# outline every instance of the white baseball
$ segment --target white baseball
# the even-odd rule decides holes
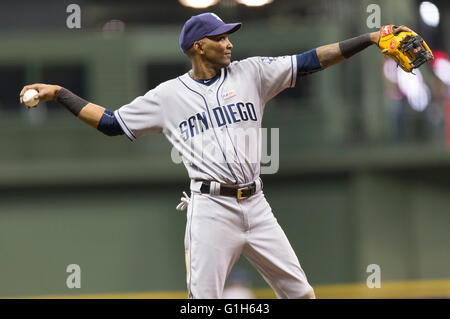
[[[26,91],[23,96],[23,101],[27,107],[34,107],[39,103],[39,99],[34,99],[34,98],[38,93],[39,92],[34,89],[30,89]]]

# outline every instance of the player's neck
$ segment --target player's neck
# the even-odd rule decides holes
[[[192,70],[190,74],[193,79],[208,79],[212,78],[220,72],[220,68],[216,67],[208,66],[206,64],[194,63],[192,65]]]

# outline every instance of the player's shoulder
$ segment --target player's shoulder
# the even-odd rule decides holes
[[[257,57],[251,57],[240,60],[236,60],[231,62],[226,69],[227,69],[228,74],[232,75],[245,74],[252,74],[259,73],[259,68],[260,68],[257,63]]]
[[[249,66],[256,65],[258,57],[247,57],[249,58],[244,58],[246,59],[232,61],[228,67],[228,68],[233,69],[237,69],[244,68]]]
[[[160,96],[162,97],[173,94],[174,89],[180,82],[178,78],[177,76],[177,78],[173,78],[160,83],[155,87],[147,91],[145,95],[156,97],[156,96]]]
[[[264,65],[269,65],[286,59],[290,59],[291,58],[290,54],[285,56],[277,56],[273,57],[263,56],[255,56],[246,58],[241,60],[237,60],[232,62],[229,67],[231,69],[247,69],[252,67],[255,68],[259,68]]]
[[[173,78],[160,83],[157,87],[154,88],[158,90],[159,91],[168,91],[173,90],[173,87],[177,85],[179,85],[180,82],[178,78],[180,77],[175,77],[177,78]]]

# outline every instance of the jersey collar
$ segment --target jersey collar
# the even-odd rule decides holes
[[[218,80],[222,78],[224,74],[223,68],[219,71],[221,72],[217,74],[213,77],[209,79],[193,79],[190,74],[192,70],[188,71],[187,74],[187,78],[191,81],[195,83],[197,83],[203,86],[210,86],[215,83],[219,81]]]

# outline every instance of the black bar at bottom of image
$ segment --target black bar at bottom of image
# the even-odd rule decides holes
[[[98,313],[102,314],[109,313],[130,315],[137,312],[148,318],[168,318],[173,319],[194,318],[198,319],[207,318],[246,318],[250,319],[279,318],[298,318],[311,311],[315,314],[335,314],[340,313],[359,316],[371,315],[402,314],[415,313],[422,308],[428,312],[432,309],[435,314],[439,309],[446,310],[450,307],[450,299],[324,299],[308,300],[248,299],[230,299],[226,300],[198,299],[194,300],[184,299],[2,299],[0,303],[2,309],[9,308],[15,315],[19,315],[23,312],[34,313],[41,313],[44,309],[46,314],[54,313],[63,318],[65,313],[69,315]]]

